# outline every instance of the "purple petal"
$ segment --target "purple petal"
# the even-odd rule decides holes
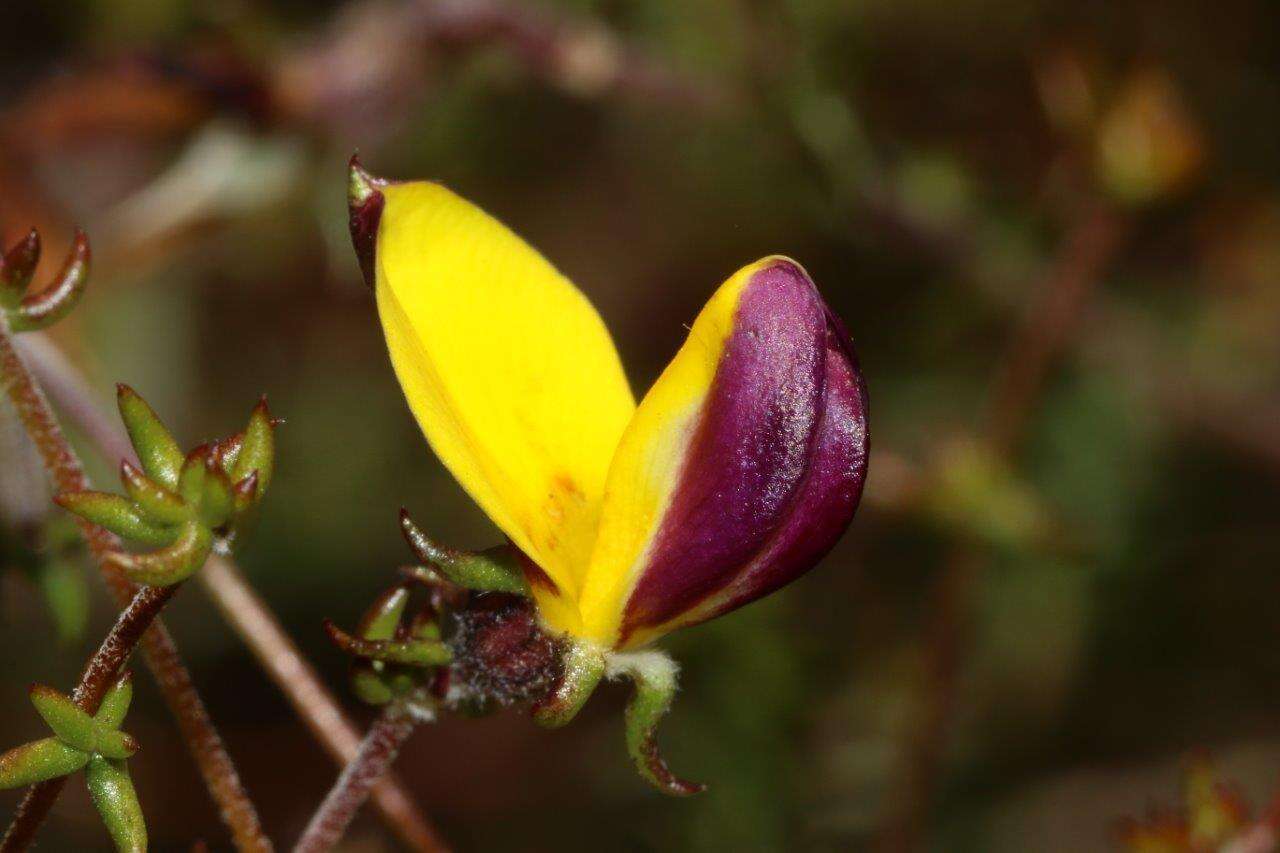
[[[637,630],[659,626],[712,604],[728,593],[740,604],[790,580],[813,564],[800,565],[788,548],[777,546],[781,559],[758,566],[760,556],[788,529],[800,503],[825,502],[805,488],[813,469],[841,466],[846,441],[837,441],[830,434],[858,433],[860,451],[865,462],[865,432],[860,395],[855,415],[841,409],[828,425],[823,412],[829,372],[839,380],[849,376],[861,395],[855,369],[830,326],[827,310],[806,272],[792,262],[781,259],[756,273],[741,294],[733,328],[686,459],[685,468],[649,553],[647,563],[626,605],[620,639],[624,643]],[[832,502],[831,516],[841,532],[851,516],[856,495]],[[838,445],[834,460],[827,460],[830,444]],[[845,367],[829,368],[828,357]],[[862,464],[855,467],[860,488]]]

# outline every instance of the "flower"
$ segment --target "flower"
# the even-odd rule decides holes
[[[351,231],[362,270],[373,288],[393,367],[415,416],[437,456],[514,546],[540,620],[549,632],[567,640],[565,689],[544,707],[544,722],[561,723],[573,714],[602,674],[627,674],[658,691],[651,709],[660,716],[674,689],[674,666],[642,648],[673,629],[708,620],[768,594],[803,574],[827,553],[850,523],[861,494],[867,463],[866,392],[849,338],[800,264],[783,256],[769,256],[734,273],[712,296],[691,327],[686,342],[637,406],[609,333],[587,298],[538,253],[498,221],[437,183],[373,179],[352,159]],[[632,751],[649,749],[642,736]]]

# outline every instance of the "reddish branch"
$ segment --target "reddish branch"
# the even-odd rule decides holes
[[[163,624],[155,617],[174,591],[140,592],[105,560],[119,545],[110,532],[77,518],[91,552],[101,569],[111,591],[130,619],[122,626],[119,622],[99,653],[87,668],[75,692],[87,705],[99,702],[106,683],[112,680],[128,654],[118,641],[130,638],[135,645],[141,633],[144,655],[159,684],[223,818],[240,850],[270,850],[270,845],[233,764]],[[38,451],[56,492],[78,491],[90,488],[87,476],[61,430],[41,389],[34,381],[7,328],[0,324],[0,376],[5,392]],[[23,849],[30,842],[63,787],[62,779],[34,786],[24,800],[2,845],[5,852]],[[115,668],[104,674],[103,669],[117,657]]]
[[[397,702],[389,705],[371,726],[361,745],[355,759],[349,762],[309,823],[293,853],[321,853],[330,849],[340,840],[376,782],[388,773],[400,749],[416,728],[416,720],[402,704]]]
[[[274,682],[281,688],[298,715],[335,761],[344,766],[356,757],[361,741],[360,732],[328,690],[266,604],[247,581],[231,558],[214,554],[196,576],[234,631],[239,635]],[[44,336],[34,333],[25,335],[20,343],[32,371],[65,415],[109,458],[132,458],[132,451],[122,432],[95,400],[82,376]],[[374,788],[372,798],[388,825],[409,849],[426,853],[448,849],[394,774],[388,774]]]

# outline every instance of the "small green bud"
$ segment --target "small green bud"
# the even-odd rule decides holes
[[[29,689],[29,697],[37,711],[57,737],[65,743],[77,749],[90,752],[97,748],[98,730],[92,717],[74,703],[69,697],[50,687],[34,683]]]
[[[172,490],[177,489],[179,474],[184,462],[184,455],[175,440],[149,405],[129,386],[120,383],[117,387],[117,395],[120,412],[131,442],[141,462],[143,471],[156,482]]]
[[[147,850],[147,832],[144,818],[138,798],[126,766],[124,762],[96,755],[89,763],[85,771],[86,782],[92,799],[118,851],[142,853]]]
[[[23,745],[0,755],[0,790],[21,787],[67,775],[84,767],[90,761],[90,754],[66,744],[57,738],[50,737]]]
[[[137,505],[122,496],[95,491],[61,493],[53,499],[58,505],[90,522],[106,529],[124,538],[156,546],[166,545],[173,541],[175,533],[173,529],[156,524],[145,518]]]

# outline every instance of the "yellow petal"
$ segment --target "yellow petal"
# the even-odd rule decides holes
[[[685,343],[645,397],[623,435],[608,475],[599,532],[578,604],[583,618],[582,635],[605,646],[612,646],[617,638],[625,604],[641,573],[645,557],[684,469],[687,451],[715,379],[745,286],[755,273],[778,262],[779,258],[766,258],[737,272],[717,290],[695,321]]]
[[[439,458],[493,522],[551,578],[563,594],[533,584],[541,611],[553,628],[575,631],[578,619],[573,601],[593,545],[609,461],[636,406],[609,333],[588,300],[540,255],[498,221],[438,184],[416,182],[387,186],[376,246],[376,297],[393,364],[414,415]]]

